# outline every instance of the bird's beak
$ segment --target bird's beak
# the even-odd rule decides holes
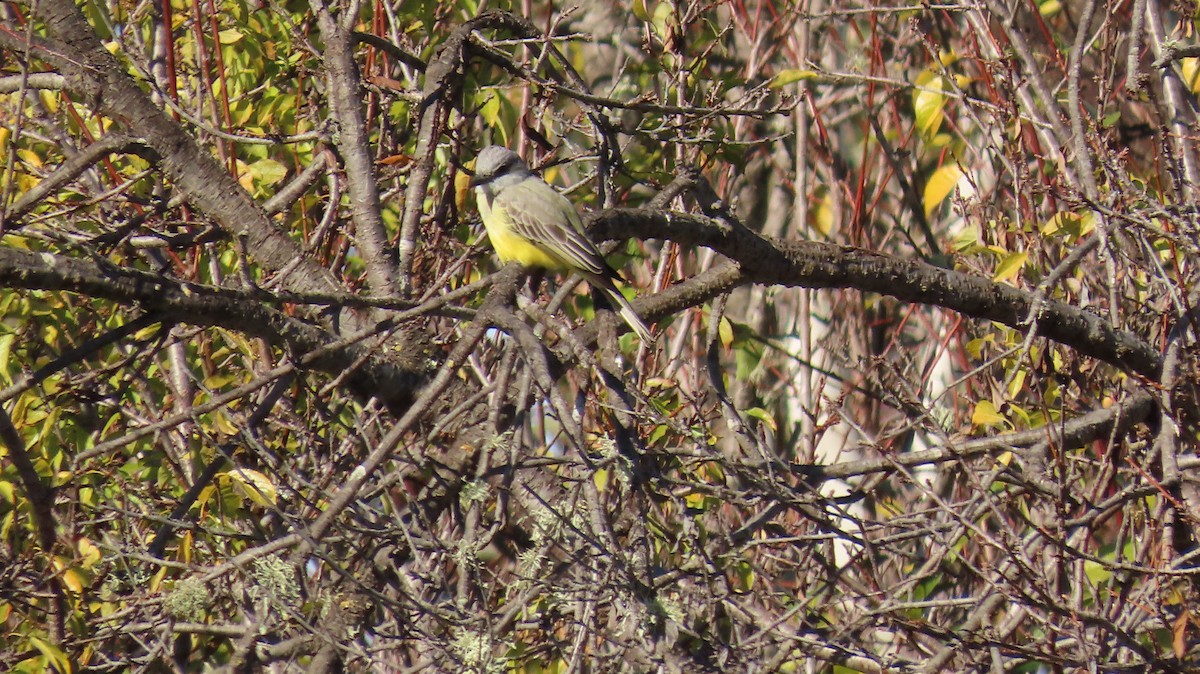
[[[470,177],[469,182],[469,188],[475,188],[484,182],[480,175],[477,173]]]

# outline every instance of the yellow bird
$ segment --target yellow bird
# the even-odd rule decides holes
[[[515,152],[500,146],[488,146],[480,152],[470,184],[475,190],[479,211],[491,242],[501,262],[515,261],[527,267],[579,273],[594,287],[600,290],[645,344],[652,338],[649,329],[614,283],[617,274],[607,263],[596,246],[585,233],[581,218],[572,203],[529,169],[527,165]]]

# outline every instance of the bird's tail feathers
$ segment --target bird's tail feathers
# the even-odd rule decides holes
[[[651,333],[649,328],[633,308],[629,302],[619,290],[612,291],[614,296],[613,299],[617,302],[619,307],[618,312],[625,321],[638,335],[642,342],[647,345],[651,344],[652,338]]]
[[[591,285],[601,291],[615,310],[639,337],[644,344],[651,344],[652,338],[650,330],[626,298],[609,278],[587,275],[587,279]]]

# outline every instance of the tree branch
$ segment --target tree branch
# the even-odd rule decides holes
[[[273,224],[245,190],[223,168],[209,152],[202,148],[175,120],[164,114],[104,47],[76,5],[68,0],[48,0],[40,6],[47,25],[59,41],[37,40],[33,42],[33,55],[57,67],[66,79],[68,88],[92,107],[142,139],[161,158],[160,167],[193,204],[212,218],[231,236],[244,235],[256,260],[274,273],[288,270],[283,285],[296,291],[337,292],[342,286],[329,271],[305,256],[298,244]],[[0,41],[11,45],[13,35],[0,35]]]
[[[472,32],[484,28],[506,28],[523,37],[536,33],[529,24],[507,12],[490,11],[469,20],[457,28],[444,42],[426,68],[414,162],[406,191],[399,244],[399,259],[401,291],[407,293],[411,288],[411,272],[419,223],[424,211],[425,198],[435,163],[435,152],[445,117],[461,86],[465,50]]]
[[[54,555],[57,540],[54,510],[54,493],[52,487],[38,473],[24,440],[14,425],[7,411],[0,405],[0,438],[17,472],[28,498],[42,554],[47,561]],[[50,592],[48,611],[49,615],[50,637],[54,644],[61,645],[65,636],[66,601],[58,570],[47,565],[41,571],[45,573]]]
[[[333,141],[345,166],[356,242],[362,253],[370,285],[376,294],[396,294],[396,259],[389,245],[381,211],[378,182],[370,152],[370,141],[363,109],[364,93],[353,49],[355,41],[352,33],[333,18],[321,3],[313,2],[324,43],[323,60],[328,87],[329,113],[337,129]]]
[[[706,246],[739,263],[741,278],[735,284],[755,283],[811,288],[849,288],[891,296],[904,301],[943,307],[973,318],[995,321],[1023,332],[1028,330],[1027,318],[1034,303],[1033,293],[961,273],[858,248],[810,241],[785,241],[763,238],[743,227],[692,214],[634,209],[611,209],[590,214],[584,219],[595,239],[666,238],[686,246]],[[1045,300],[1035,320],[1044,336],[1122,369],[1156,380],[1162,367],[1159,351],[1130,331],[1116,329],[1098,315],[1057,301]],[[645,299],[634,304],[640,312],[652,305]],[[654,316],[653,309],[644,315]]]
[[[147,158],[154,156],[153,152],[137,139],[118,133],[104,136],[65,161],[49,176],[39,182],[18,199],[6,213],[0,213],[0,230],[7,231],[15,228],[15,223],[24,215],[37,206],[39,202],[64,185],[72,181],[93,165],[113,153],[132,151]]]
[[[219,326],[243,332],[301,354],[316,351],[337,343],[337,338],[324,329],[291,317],[262,303],[263,298],[229,289],[185,283],[167,277],[43,253],[39,254],[0,247],[0,285],[31,290],[62,290],[129,304],[136,304],[168,321],[205,326]],[[423,372],[408,369],[377,353],[368,345],[350,343],[322,355],[310,365],[321,371],[340,374],[354,369],[348,380],[351,389],[363,396],[377,395],[394,406],[409,399],[423,379]],[[363,335],[375,334],[406,319],[394,316]],[[419,315],[445,301],[445,297],[416,311]]]

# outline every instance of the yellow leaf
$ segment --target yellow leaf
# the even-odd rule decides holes
[[[12,346],[14,345],[16,337],[15,333],[10,333],[0,336],[0,375],[6,383],[11,383],[12,379],[9,372],[10,359]]]
[[[223,30],[218,33],[218,39],[221,45],[230,45],[239,41],[243,38],[243,34],[236,29],[231,28]]]
[[[225,410],[218,410],[214,413],[213,420],[213,426],[221,433],[227,436],[236,436],[239,430],[228,417]]]
[[[1200,59],[1194,58],[1185,58],[1180,61],[1181,71],[1185,85],[1194,93],[1200,92]]]
[[[787,85],[803,80],[813,79],[818,76],[815,71],[803,69],[787,69],[779,72],[771,81],[769,86],[772,88],[781,88]]]
[[[994,340],[992,334],[982,338],[978,338],[968,341],[965,348],[969,356],[975,359],[981,358],[985,347],[990,345]]]
[[[809,211],[809,225],[824,237],[830,237],[835,223],[834,208],[828,190],[822,187],[814,191],[815,202]]]
[[[186,564],[190,564],[192,560],[192,554],[194,538],[192,531],[186,531],[180,538],[180,542],[176,554],[177,560]]]
[[[1080,235],[1082,219],[1077,214],[1069,212],[1058,212],[1049,219],[1041,228],[1041,232],[1043,236],[1053,236],[1058,235],[1065,236],[1069,236],[1077,239]]]
[[[1089,235],[1095,230],[1095,213],[1092,211],[1088,211],[1081,216],[1080,223],[1080,239]]]
[[[83,561],[84,568],[91,568],[101,561],[103,555],[101,550],[86,537],[82,537],[76,542],[76,547]]]
[[[979,427],[986,427],[1000,425],[1006,423],[1004,417],[998,414],[993,404],[989,401],[980,401],[976,405],[972,413],[972,425]]]
[[[239,184],[248,192],[253,192],[254,188],[254,178],[245,168],[245,164],[240,160],[236,162]]]
[[[161,324],[156,323],[141,329],[136,332],[133,339],[140,340],[147,340],[152,338],[161,331]]]
[[[928,218],[933,212],[953,191],[963,174],[960,168],[955,164],[947,164],[937,169],[928,180],[925,186],[923,198],[925,214]]]
[[[455,182],[454,186],[455,192],[455,203],[460,212],[466,208],[467,198],[471,191],[469,186],[470,176],[463,172],[458,172],[455,177]]]
[[[917,87],[913,93],[914,113],[918,130],[923,138],[930,139],[936,135],[942,123],[944,116],[943,112],[946,101],[945,90],[945,83],[942,77],[930,71],[925,71],[918,75],[914,83]]]
[[[149,582],[149,591],[152,593],[156,593],[160,591],[167,574],[169,567],[164,566],[152,576]]]
[[[200,508],[202,513],[206,510],[209,503],[219,493],[217,487],[210,485],[203,489],[197,498],[196,503]]]
[[[86,574],[80,569],[76,567],[69,567],[62,573],[61,577],[65,586],[72,592],[77,595],[82,594],[89,581]]]
[[[993,276],[994,281],[999,282],[1010,281],[1018,277],[1022,268],[1028,257],[1028,251],[1013,252],[1004,257],[998,265]]]
[[[718,326],[718,335],[721,342],[724,347],[728,348],[732,345],[734,338],[733,325],[726,317],[722,316]]]
[[[277,499],[277,488],[265,474],[255,470],[243,468],[238,468],[224,473],[236,493],[261,506],[274,506]]]
[[[1172,645],[1173,651],[1177,659],[1182,659],[1187,653],[1188,649],[1187,628],[1189,624],[1189,617],[1190,611],[1181,611],[1173,623],[1172,628],[1173,635],[1172,640]]]
[[[1026,370],[1019,370],[1014,375],[1008,389],[1009,396],[1014,398],[1024,391],[1026,380]]]
[[[18,157],[31,166],[35,168],[41,168],[44,162],[40,156],[31,150],[27,149],[19,149],[17,152]]]

